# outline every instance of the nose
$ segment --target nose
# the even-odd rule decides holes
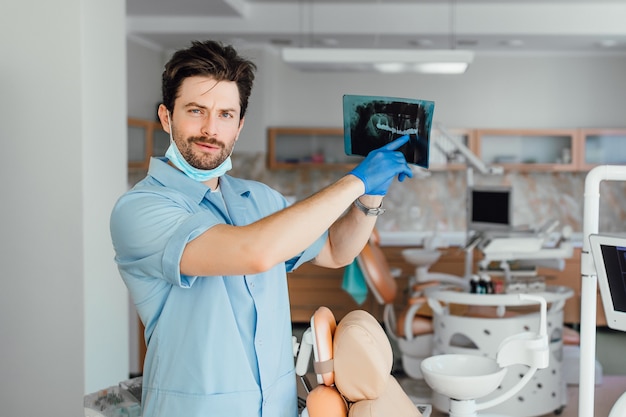
[[[201,130],[202,135],[204,136],[211,137],[216,135],[217,131],[217,127],[216,118],[211,115],[207,115],[204,119],[202,123]]]

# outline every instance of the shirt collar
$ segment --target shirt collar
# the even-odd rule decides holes
[[[148,174],[166,187],[176,189],[183,192],[199,204],[205,198],[206,194],[210,192],[210,188],[204,184],[188,177],[178,169],[168,164],[167,158],[161,157],[151,157]],[[232,193],[244,197],[248,197],[250,193],[250,189],[247,185],[247,181],[237,181],[232,177],[228,175],[224,175],[219,178],[219,185],[221,193]]]

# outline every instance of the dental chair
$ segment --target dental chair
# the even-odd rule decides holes
[[[396,316],[394,304],[398,291],[398,287],[390,267],[380,245],[379,234],[375,229],[370,239],[357,258],[358,264],[364,276],[368,286],[377,301],[384,306],[383,318],[387,335],[396,342],[401,353],[402,367],[405,373],[413,379],[424,379],[420,366],[423,359],[432,355],[433,345],[433,334],[432,313],[423,294],[424,289],[444,283],[452,284],[462,289],[468,290],[468,284],[466,280],[452,275],[438,273],[432,274],[433,280],[429,280],[428,273],[410,289],[411,293],[406,307]]]
[[[390,342],[381,326],[372,315],[362,310],[356,310],[349,313],[337,324],[332,312],[327,307],[321,307],[312,315],[310,328],[305,331],[296,356],[296,372],[302,379],[308,394],[306,398],[306,407],[300,416],[305,417],[422,417],[419,409],[411,401],[391,373],[393,358]],[[311,389],[306,377],[312,349],[314,360],[313,367],[319,384],[315,388]]]

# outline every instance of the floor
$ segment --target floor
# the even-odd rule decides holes
[[[602,369],[602,380],[597,383],[594,395],[594,417],[607,417],[616,400],[626,391],[626,354],[626,333],[619,332],[604,328],[597,330],[597,345],[596,349],[597,357]],[[410,397],[428,398],[430,390],[426,384],[412,379],[404,375],[402,371],[400,361],[397,360],[393,373]],[[560,417],[578,417],[578,385],[567,385],[567,405],[561,410]],[[294,333],[300,341],[301,332],[305,329],[301,326],[294,326]],[[435,409],[430,417],[442,417],[448,415]],[[314,375],[309,375],[310,381],[315,381]],[[557,415],[555,413],[548,413],[545,417]],[[399,356],[394,352],[395,357]]]

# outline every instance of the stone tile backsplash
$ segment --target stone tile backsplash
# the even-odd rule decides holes
[[[378,219],[377,228],[384,232],[464,232],[466,225],[465,197],[467,180],[465,171],[433,172],[429,177],[422,179],[407,179],[402,183],[394,182],[385,198],[386,213]],[[558,219],[561,225],[570,225],[575,233],[582,233],[584,181],[587,173],[520,173],[510,172],[500,176],[485,176],[474,173],[474,183],[478,185],[509,185],[513,187],[514,225],[537,227],[549,220]],[[259,181],[268,184],[286,196],[299,200],[310,195],[344,175],[345,171],[321,170],[291,170],[269,171],[266,167],[266,154],[234,153],[232,175]],[[605,182],[600,187],[601,194],[599,230],[603,233],[622,233],[626,231],[626,182]],[[146,173],[130,172],[129,183],[133,184]]]

